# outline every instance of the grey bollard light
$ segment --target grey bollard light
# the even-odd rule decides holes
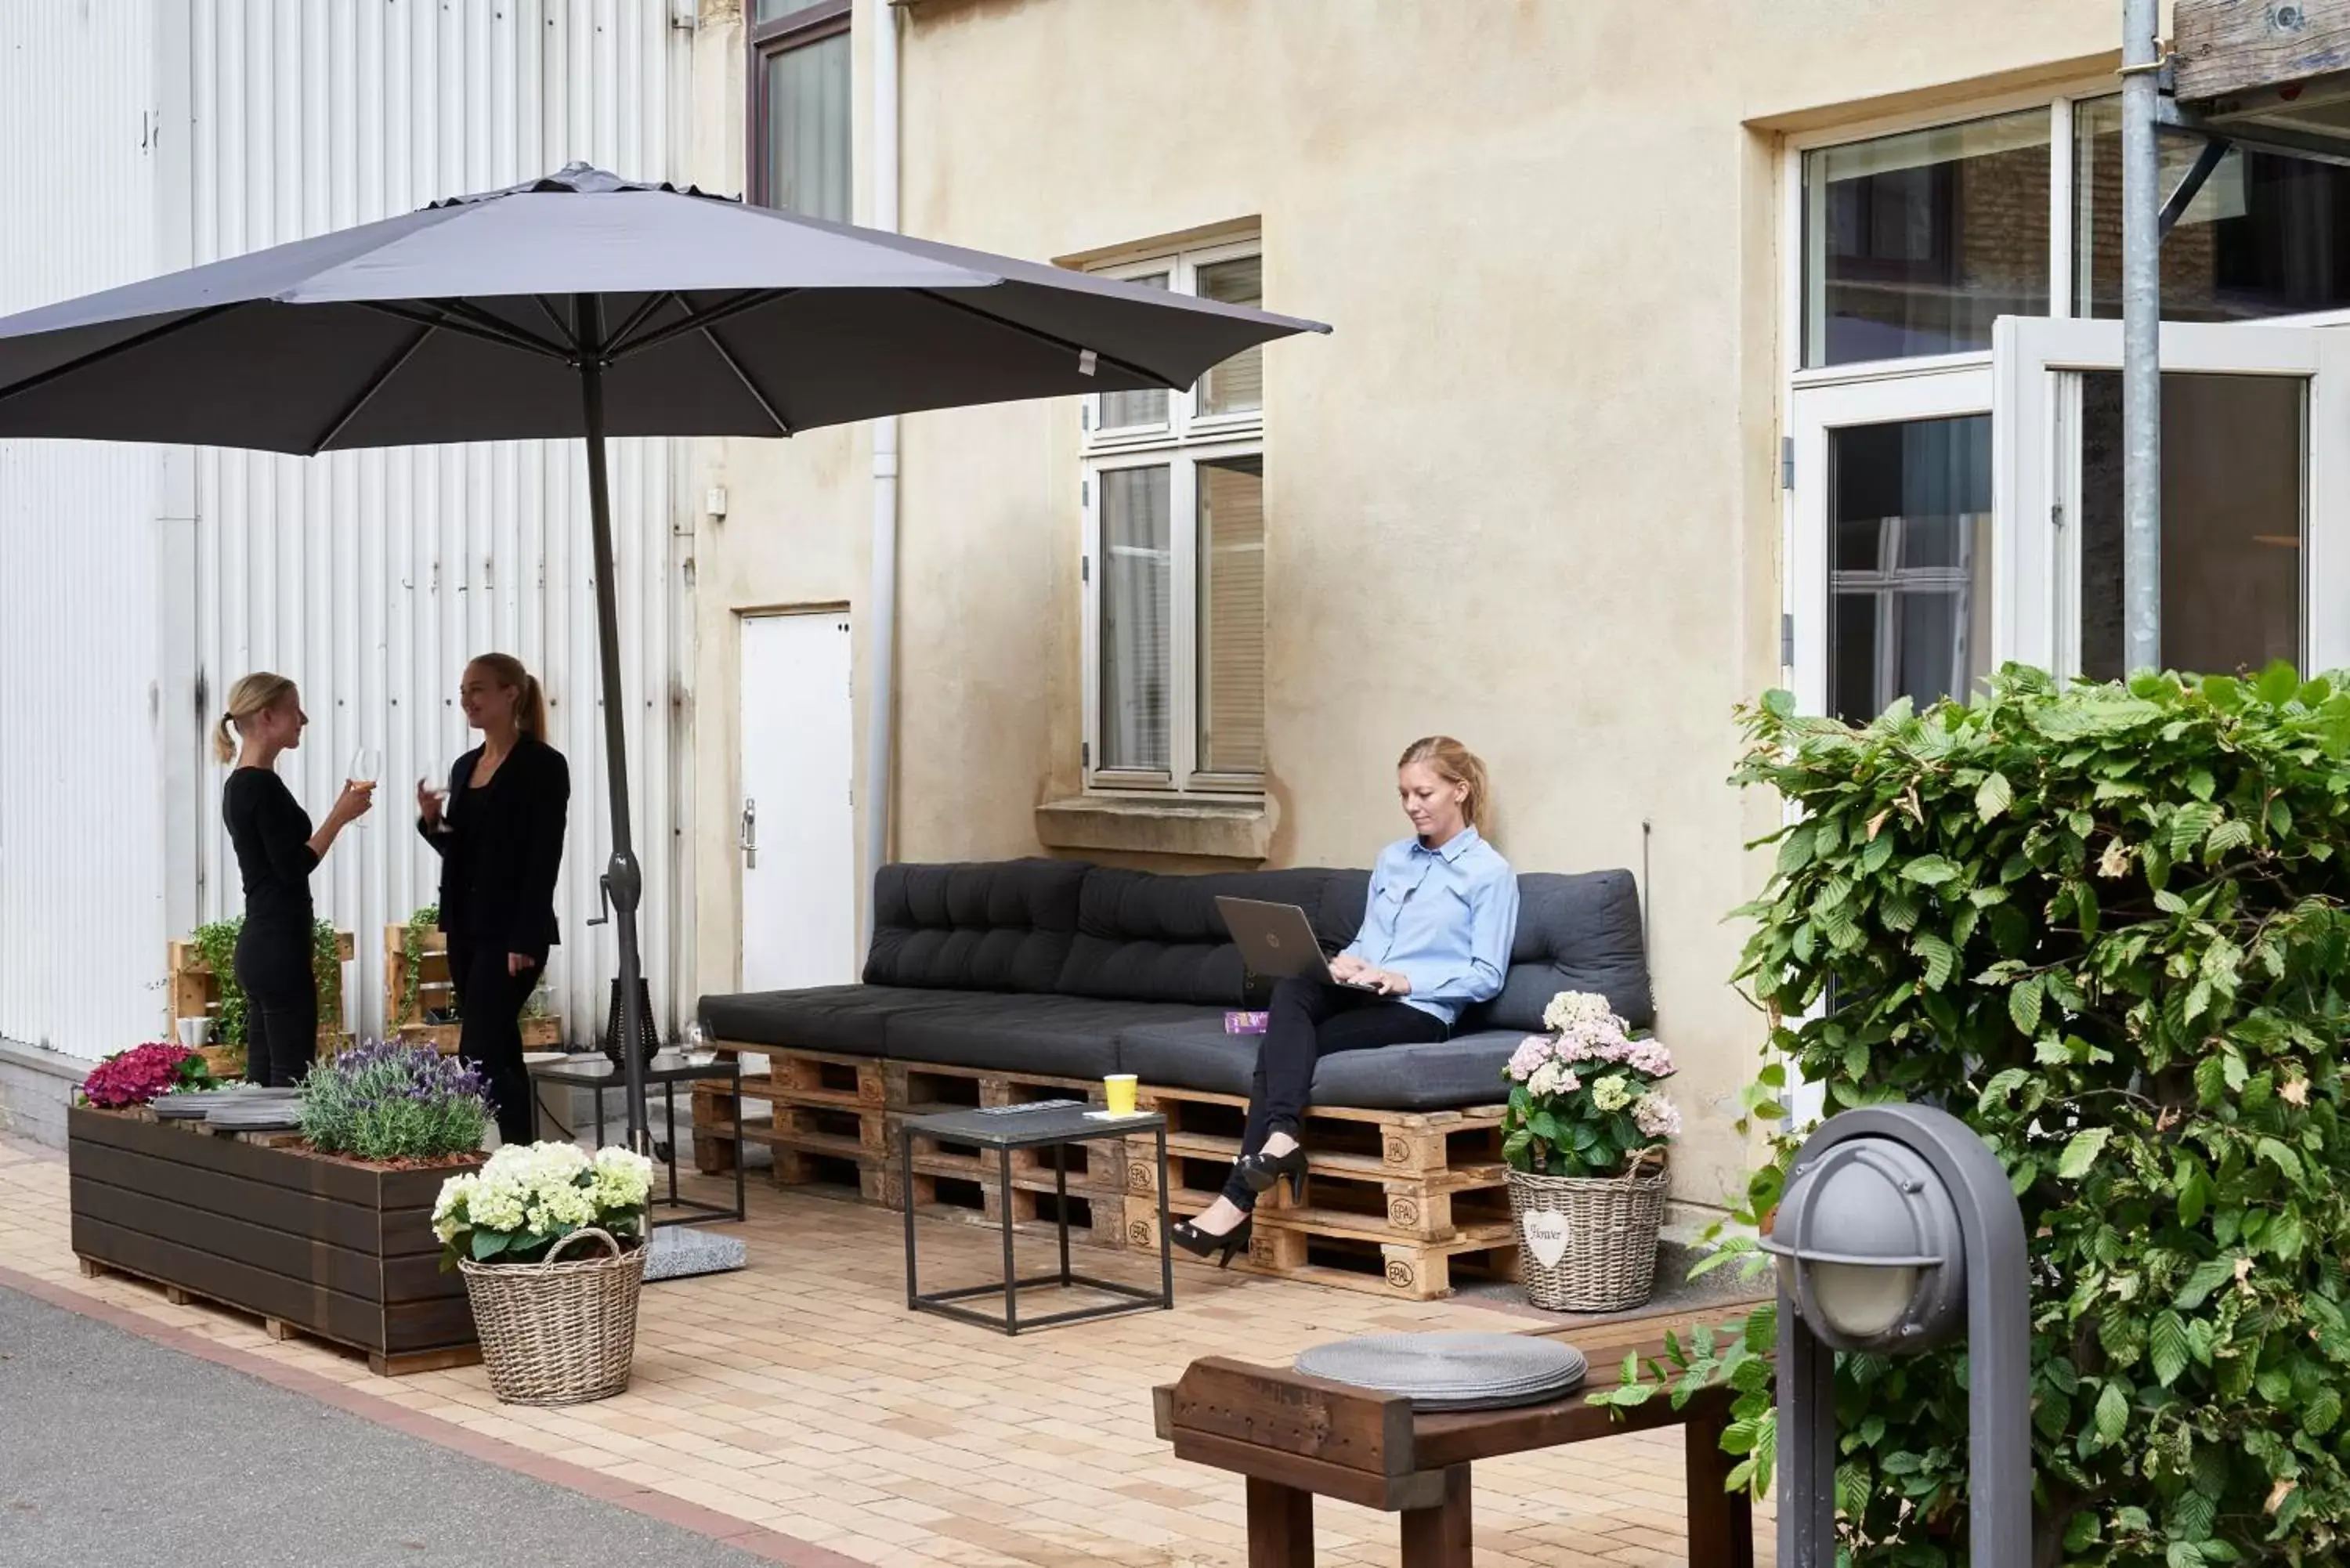
[[[1783,1568],[1825,1568],[1835,1561],[1835,1478],[1838,1453],[1833,1382],[1836,1351],[1898,1356],[1962,1341],[1969,1352],[1970,1559],[1977,1568],[2016,1568],[2032,1561],[2029,1282],[2023,1218],[2002,1166],[1979,1137],[1955,1117],[1931,1107],[1890,1104],[1846,1111],[1824,1122],[1800,1149],[1764,1249],[1778,1260],[1779,1560]]]

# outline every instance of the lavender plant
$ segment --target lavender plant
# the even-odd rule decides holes
[[[311,1146],[321,1151],[372,1160],[421,1159],[473,1153],[481,1147],[490,1115],[483,1081],[474,1067],[426,1047],[397,1042],[369,1043],[317,1063],[303,1080],[301,1128]]]

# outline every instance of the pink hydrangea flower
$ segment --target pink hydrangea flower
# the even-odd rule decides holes
[[[1549,1036],[1537,1034],[1525,1037],[1514,1051],[1504,1071],[1511,1079],[1522,1083],[1528,1081],[1542,1066],[1553,1059],[1555,1044]]]
[[[1652,1137],[1668,1138],[1679,1135],[1682,1126],[1680,1115],[1676,1106],[1662,1094],[1653,1092],[1643,1096],[1632,1108],[1633,1120],[1642,1133]]]

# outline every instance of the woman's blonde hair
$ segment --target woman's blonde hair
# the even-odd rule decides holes
[[[521,731],[542,742],[546,738],[547,724],[546,704],[541,684],[517,658],[504,653],[487,653],[471,659],[469,668],[478,667],[491,673],[500,685],[518,691],[515,711],[516,724]]]
[[[230,687],[225,711],[217,724],[213,744],[216,757],[223,765],[232,763],[238,753],[237,735],[242,732],[246,721],[272,708],[296,691],[296,683],[289,678],[263,670],[244,675]]]
[[[1427,763],[1444,782],[1467,786],[1462,806],[1464,821],[1474,826],[1490,805],[1490,785],[1484,762],[1453,737],[1440,735],[1419,739],[1406,748],[1398,763],[1399,769],[1416,763]]]

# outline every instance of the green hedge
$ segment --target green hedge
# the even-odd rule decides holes
[[[2055,686],[2044,674],[2012,666],[1973,704],[1897,709],[1863,729],[1798,716],[1784,692],[1742,714],[1751,746],[1735,776],[1800,806],[1800,823],[1783,831],[1740,976],[1771,1018],[1770,1047],[1842,1107],[1896,1098],[1941,1105],[1970,1121],[2011,1170],[2033,1241],[2038,1563],[2098,1564],[2307,1563],[2349,1560],[2350,1356],[2350,1134],[2343,1120],[2345,1033],[2349,1025],[2350,691],[2277,668],[2251,681],[2142,677],[2127,686]],[[1857,1565],[1963,1563],[1967,1407],[1960,1353],[1895,1361],[1846,1357],[1837,1382],[1845,1451],[1837,1483],[1849,1559]],[[1776,1205],[1787,1148],[1750,1186],[1748,1219]],[[1781,1079],[1767,1069],[1759,1109]]]

